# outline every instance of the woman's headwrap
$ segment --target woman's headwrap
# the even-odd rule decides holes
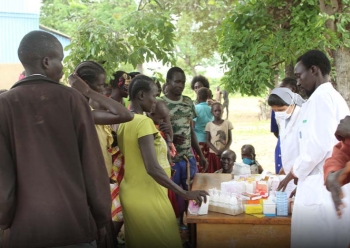
[[[305,101],[299,94],[292,92],[289,88],[283,87],[278,87],[280,88],[276,88],[271,91],[271,95],[274,94],[281,98],[283,101],[289,105],[294,104],[300,107]]]
[[[131,77],[128,74],[124,73],[118,80],[118,86],[119,88],[123,88],[124,86],[128,87],[128,85],[129,85],[131,81]]]

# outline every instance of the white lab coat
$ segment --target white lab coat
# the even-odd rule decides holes
[[[299,154],[298,131],[298,127],[297,122],[301,108],[299,106],[295,106],[295,108],[288,122],[285,120],[279,120],[279,130],[280,142],[282,161],[283,168],[286,175],[290,172],[293,166],[295,161]]]
[[[293,173],[299,178],[297,192],[295,200],[292,218],[292,248],[315,247],[321,248],[326,247],[347,247],[348,239],[350,235],[350,225],[349,221],[343,218],[339,220],[336,213],[330,194],[326,189],[324,185],[323,166],[326,159],[331,156],[333,148],[337,141],[334,135],[336,128],[342,118],[349,114],[349,109],[345,101],[342,97],[333,87],[330,83],[324,83],[318,87],[306,103],[303,104],[298,122],[299,155],[295,161],[293,168]],[[342,235],[347,232],[347,236]]]
[[[297,121],[299,117],[301,107],[296,105],[294,110],[289,120],[279,120],[279,130],[280,142],[282,162],[283,168],[286,175],[290,172],[293,166],[295,161],[299,154],[298,131]],[[287,187],[285,191],[289,194],[295,189],[296,185],[294,184],[294,180],[289,182]],[[280,179],[284,178],[282,175]]]

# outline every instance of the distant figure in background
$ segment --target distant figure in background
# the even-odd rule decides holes
[[[222,94],[224,100],[223,105],[223,110],[227,109],[226,110],[226,120],[228,119],[229,111],[229,100],[228,96],[229,94],[225,89],[224,91],[223,89]]]
[[[211,111],[211,107],[208,106],[207,101],[209,94],[209,89],[203,87],[197,91],[197,103],[195,106],[196,114],[197,112],[197,117],[193,119],[194,127],[194,131],[196,135],[199,146],[205,158],[208,159],[209,147],[207,144],[206,139],[206,133],[205,128],[208,122],[213,121],[214,118]],[[199,157],[195,152],[195,155],[197,163],[198,170],[200,171],[199,162]]]
[[[22,71],[24,72],[20,73],[18,80],[23,80],[21,79],[25,78],[25,71]]]
[[[241,155],[243,163],[248,165],[250,166],[251,174],[260,174],[263,172],[263,168],[258,162],[256,159],[255,149],[252,145],[248,144],[244,145],[243,145],[241,149]]]
[[[209,147],[210,148],[208,158],[209,165],[208,170],[209,173],[213,173],[220,168],[220,159],[221,155],[224,151],[229,149],[232,142],[232,134],[231,130],[233,129],[232,123],[227,120],[222,120],[222,105],[216,102],[212,105],[211,110],[214,117],[214,121],[207,123],[205,129],[207,136],[206,140]]]
[[[235,152],[229,149],[223,152],[220,159],[221,169],[216,171],[215,172],[215,173],[219,173],[234,174],[233,166],[236,161],[236,156]]]
[[[220,86],[217,86],[216,89],[216,93],[215,98],[216,102],[217,102],[221,104],[221,98],[222,92],[220,90]]]

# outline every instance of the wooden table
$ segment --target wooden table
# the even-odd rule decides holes
[[[250,215],[243,214],[235,216],[227,215],[209,211],[208,215],[198,216],[187,214],[187,222],[190,228],[190,240],[193,246],[198,248],[211,247],[285,247],[290,247],[291,227],[291,217],[266,217],[260,218]],[[205,190],[212,188],[220,189],[221,182],[233,180],[231,174],[209,174],[197,173],[194,179],[192,190],[196,190],[200,189]]]

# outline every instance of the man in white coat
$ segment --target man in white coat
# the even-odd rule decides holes
[[[297,192],[295,200],[292,218],[292,238],[291,245],[296,248],[311,247],[316,247],[320,248],[329,247],[347,247],[347,239],[350,233],[344,234],[347,226],[344,219],[338,219],[329,193],[324,186],[323,173],[323,166],[327,158],[331,156],[333,147],[337,142],[334,133],[340,120],[349,114],[349,109],[343,97],[335,90],[330,82],[329,74],[331,70],[330,61],[322,51],[312,50],[306,53],[297,59],[297,63],[295,67],[294,72],[299,84],[305,91],[309,98],[307,102],[303,104],[301,110],[297,125],[298,127],[299,155],[296,159],[291,171],[281,183],[280,188],[294,178],[298,180]]]

